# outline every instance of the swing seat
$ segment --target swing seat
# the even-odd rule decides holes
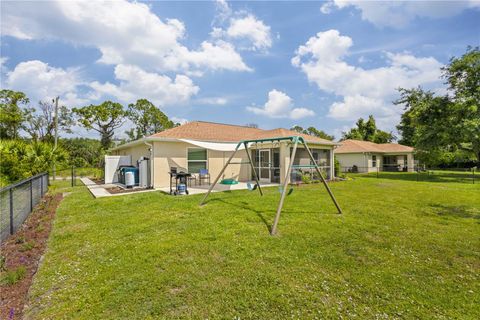
[[[290,188],[288,192],[287,191],[287,196],[292,194],[294,190],[293,188]],[[281,186],[279,186],[279,193],[282,193],[283,191],[283,187]]]
[[[220,183],[220,184],[227,185],[232,185],[239,184],[237,183],[239,182],[234,179],[223,179]]]
[[[249,191],[253,191],[257,189],[258,185],[256,184],[253,185],[249,183],[247,183],[247,187]]]

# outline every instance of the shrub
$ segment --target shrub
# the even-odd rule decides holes
[[[25,242],[25,237],[23,236],[18,236],[15,240],[15,244],[21,244]]]
[[[339,176],[340,174],[340,169],[341,171],[340,164],[340,163],[337,158],[334,158],[334,174],[335,176]]]
[[[2,159],[0,168],[1,184],[9,184],[14,182],[34,175],[49,170],[55,162],[58,165],[65,161],[68,156],[64,150],[60,148],[54,149],[53,144],[42,142],[30,142],[22,140],[0,140],[0,159]]]
[[[2,255],[0,255],[0,272],[6,271],[6,258]]]
[[[19,250],[22,252],[29,251],[35,247],[35,244],[31,242],[27,242],[25,243],[21,246]]]
[[[3,284],[8,285],[12,285],[20,281],[25,277],[26,273],[26,268],[23,266],[21,266],[14,270],[7,271],[6,270],[2,276],[1,275],[0,283]]]
[[[302,173],[301,177],[302,183],[309,184],[312,182],[310,175],[311,174],[306,173]]]

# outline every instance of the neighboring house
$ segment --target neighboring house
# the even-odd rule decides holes
[[[129,156],[131,164],[135,165],[142,156],[150,159],[150,174],[153,188],[168,187],[170,182],[169,171],[173,167],[178,170],[198,174],[201,169],[207,169],[213,179],[218,175],[239,141],[249,139],[256,139],[275,138],[291,136],[301,136],[305,139],[317,162],[325,172],[328,179],[333,178],[333,149],[338,143],[284,129],[263,130],[258,128],[199,121],[193,121],[180,126],[157,133],[143,139],[130,142],[112,149],[112,154],[117,155]],[[271,143],[251,144],[248,151],[250,153],[261,182],[283,182],[290,159],[292,145],[285,141]],[[222,178],[232,178],[242,181],[253,181],[251,170],[246,152],[242,148],[231,161],[238,164],[229,165]],[[293,164],[307,165],[311,164],[308,154],[300,144]]]
[[[335,149],[335,158],[339,161],[342,171],[354,171],[354,165],[359,172],[392,171],[414,171],[415,162],[414,159],[414,149],[411,147],[393,143],[377,144],[369,141],[351,140],[340,141],[341,146]]]

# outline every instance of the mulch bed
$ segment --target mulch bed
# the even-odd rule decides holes
[[[91,180],[98,185],[102,185],[104,184],[104,180],[103,179],[91,178],[89,179]]]
[[[0,283],[0,319],[21,319],[23,308],[27,298],[28,291],[31,285],[33,277],[37,270],[41,258],[45,251],[53,220],[57,208],[63,197],[61,193],[60,194],[48,195],[40,202],[18,231],[1,244],[0,251],[1,257],[5,262],[0,274],[5,275],[7,271],[11,271],[23,266],[26,270],[25,277],[14,284]]]

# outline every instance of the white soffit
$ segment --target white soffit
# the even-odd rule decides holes
[[[206,142],[193,140],[185,139],[179,139],[177,140],[182,141],[196,146],[210,150],[221,151],[234,151],[238,143],[222,143]],[[242,144],[238,149],[238,150],[242,150],[245,148]]]

